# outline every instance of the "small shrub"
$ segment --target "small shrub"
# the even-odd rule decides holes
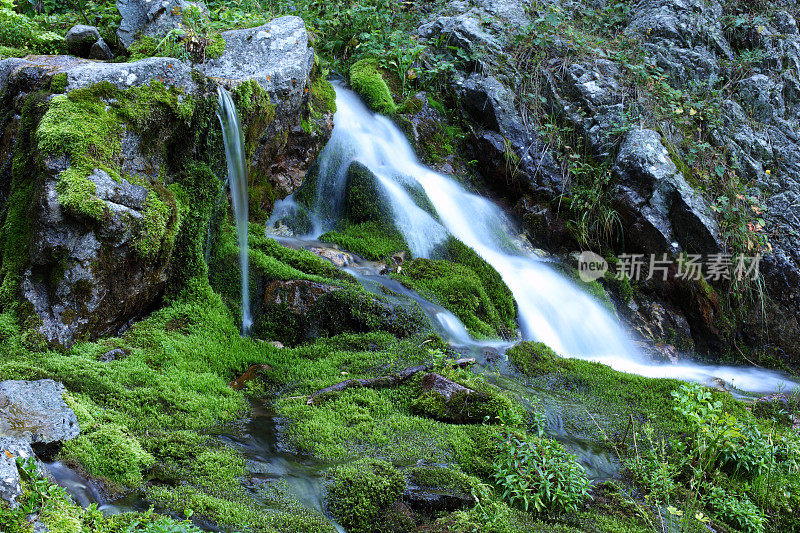
[[[527,511],[538,513],[551,513],[578,512],[579,505],[588,497],[589,480],[583,468],[577,461],[575,456],[565,451],[561,444],[553,440],[536,437],[528,437],[513,433],[509,433],[503,444],[494,478],[502,493],[503,498]]]
[[[707,497],[708,505],[717,515],[721,520],[730,525],[745,533],[760,533],[764,531],[765,519],[757,507],[746,496],[730,493],[719,487],[712,487],[709,492]]]

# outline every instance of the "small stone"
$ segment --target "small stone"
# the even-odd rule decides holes
[[[65,37],[66,46],[70,54],[83,58],[88,57],[93,46],[99,40],[101,40],[100,34],[97,28],[93,26],[81,25],[74,25],[67,33]]]
[[[108,44],[101,38],[93,44],[90,50],[89,57],[90,59],[101,60],[110,60],[114,57]]]
[[[105,353],[98,359],[102,362],[110,362],[125,358],[129,355],[125,350],[119,348],[115,348]]]

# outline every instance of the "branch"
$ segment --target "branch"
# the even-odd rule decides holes
[[[372,388],[374,389],[391,387],[400,384],[418,372],[427,372],[434,369],[434,363],[406,368],[395,374],[366,379],[349,379],[330,386],[313,393],[306,402],[309,406],[316,404],[318,398],[329,393],[340,392],[349,388]],[[452,362],[450,366],[454,368],[463,368],[476,363],[475,358],[463,358]]]

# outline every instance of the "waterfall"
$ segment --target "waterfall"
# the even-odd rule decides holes
[[[244,137],[236,107],[229,92],[220,86],[218,90],[219,106],[217,113],[222,127],[228,172],[228,181],[230,185],[235,217],[235,224],[239,250],[239,263],[241,275],[241,291],[242,333],[246,335],[252,323],[250,307],[249,288],[248,227],[248,184]]]
[[[437,245],[451,235],[468,245],[497,270],[512,293],[518,306],[521,333],[524,339],[543,342],[562,355],[601,362],[618,370],[653,377],[667,377],[703,381],[714,377],[721,378],[744,390],[762,391],[793,388],[794,384],[779,373],[751,368],[704,366],[688,362],[677,364],[658,364],[646,359],[635,346],[616,318],[601,303],[560,274],[543,259],[528,252],[521,242],[513,224],[496,204],[469,192],[452,178],[438,173],[421,164],[403,133],[387,118],[370,111],[352,91],[336,86],[337,106],[331,139],[320,155],[316,202],[312,212],[313,238],[333,227],[344,199],[347,169],[354,160],[363,164],[375,175],[392,210],[395,224],[405,238],[415,257],[428,257]],[[463,338],[467,330],[452,314],[441,321],[454,339]],[[420,208],[410,192],[415,189],[424,191],[434,208],[436,217]],[[285,204],[277,203],[273,220],[278,219],[295,204],[290,197]]]

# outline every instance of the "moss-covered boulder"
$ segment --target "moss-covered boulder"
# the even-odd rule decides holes
[[[377,60],[373,59],[362,59],[352,65],[349,72],[350,76],[350,83],[355,92],[359,94],[370,108],[380,113],[389,115],[394,114],[397,109],[390,90],[378,68]]]
[[[463,385],[450,379],[435,373],[429,373],[422,378],[422,394],[411,402],[412,411],[417,414],[445,422],[454,423],[470,423],[497,422],[508,413],[513,413],[515,408],[508,398],[495,391],[485,390],[479,391]]]
[[[472,507],[476,502],[472,492],[479,481],[475,478],[453,469],[441,466],[413,466],[404,471],[408,481],[407,487],[403,494],[403,500],[412,510],[427,516],[435,516],[443,512],[451,512]]]
[[[545,343],[525,341],[518,344],[506,351],[509,361],[525,374],[531,376],[535,376],[553,372],[557,369],[556,362],[559,356],[550,348]]]
[[[216,112],[218,77],[231,88],[242,116],[251,182],[254,218],[265,217],[275,199],[289,194],[297,186],[330,131],[333,92],[317,70],[302,20],[291,17],[271,22],[264,31],[254,29],[226,34],[226,45],[240,54],[234,62],[230,53],[202,66],[203,74],[176,58],[152,57],[129,63],[100,63],[64,56],[0,61],[0,277],[1,308],[14,310],[24,328],[27,345],[39,349],[48,343],[67,348],[77,340],[119,334],[135,320],[155,309],[169,289],[180,290],[180,281],[206,266],[197,262],[196,247],[206,247],[213,239],[199,239],[200,230],[207,234],[212,211],[217,211],[217,222],[227,211],[220,190],[226,167]]]
[[[385,515],[395,501],[401,496],[406,484],[405,476],[390,463],[377,459],[361,459],[350,464],[338,467],[329,473],[328,508],[332,515],[349,531],[355,533],[381,533],[386,531]]]

